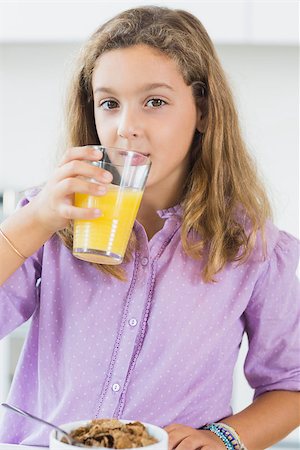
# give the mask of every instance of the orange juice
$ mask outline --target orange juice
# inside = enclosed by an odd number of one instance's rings
[[[144,192],[141,190],[110,185],[108,192],[103,196],[92,196],[87,194],[75,193],[75,206],[82,207],[86,207],[99,208],[103,214],[99,217],[94,219],[74,221],[74,236],[73,253],[77,258],[94,262],[108,264],[117,264],[121,263],[126,249],[139,206]]]

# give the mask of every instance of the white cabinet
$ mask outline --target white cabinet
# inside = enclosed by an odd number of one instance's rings
[[[38,2],[28,1],[0,2],[0,42],[73,42],[84,41],[99,25],[119,12],[131,7],[155,3],[159,5],[188,10],[197,16],[201,20],[214,41],[218,43],[241,43],[268,44],[273,43],[298,44],[298,0],[238,0],[186,1],[188,2],[166,0],[161,2],[141,1],[112,1],[108,2],[76,1],[48,1],[42,0]]]
[[[250,42],[255,43],[253,44],[259,43],[292,44],[299,44],[299,2],[291,0],[280,1],[260,0],[253,1],[250,2],[249,12],[251,16],[250,20],[251,24],[250,31]]]
[[[5,400],[7,396],[10,386],[15,370],[19,357],[21,350],[23,346],[25,337],[29,327],[29,322],[27,322],[21,326],[9,335],[0,341],[0,365],[1,369],[0,384],[0,402]]]

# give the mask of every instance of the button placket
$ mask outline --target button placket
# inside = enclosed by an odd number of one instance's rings
[[[130,362],[128,373],[120,395],[118,409],[113,412],[116,417],[122,417],[122,413],[124,409],[125,405],[126,392],[129,384],[131,376],[134,370],[135,365],[143,346],[143,342],[146,334],[148,325],[147,323],[150,313],[153,300],[154,290],[157,268],[157,263],[161,256],[163,255],[164,251],[180,227],[179,221],[171,220],[168,222],[168,226],[164,225],[164,230],[153,237],[151,241],[148,245],[149,255],[149,259],[151,253],[151,264],[147,261],[148,266],[146,272],[144,266],[140,272],[144,279],[143,281],[144,289],[146,289],[146,304],[144,304],[145,308],[142,314],[140,325],[138,328],[139,332],[138,341],[136,344],[136,349]],[[135,298],[140,301],[141,297],[138,293],[142,287],[140,286],[135,292]],[[147,279],[145,284],[145,273],[147,273]],[[139,260],[142,266],[143,257]],[[135,308],[140,303],[135,302]]]
[[[101,405],[101,415],[112,415],[117,408],[123,391],[125,381],[128,375],[128,371],[132,360],[135,356],[136,339],[139,332],[139,325],[143,319],[143,314],[145,307],[145,303],[147,300],[147,290],[148,282],[145,283],[145,272],[141,272],[137,269],[137,276],[128,306],[126,314],[127,318],[119,341],[117,354],[110,377],[110,387],[106,392]],[[141,263],[141,257],[137,262],[137,268]],[[147,253],[148,251],[147,246],[144,250],[143,254]],[[144,298],[144,302],[140,300]]]

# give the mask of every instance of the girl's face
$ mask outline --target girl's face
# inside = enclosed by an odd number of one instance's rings
[[[185,178],[188,164],[188,154],[197,124],[197,111],[191,87],[186,85],[182,76],[175,62],[164,54],[148,46],[138,45],[128,48],[111,50],[105,53],[98,58],[93,74],[92,84],[93,88],[95,121],[98,135],[102,145],[123,148],[137,151],[150,157],[152,165],[146,188],[156,187],[170,190],[181,186]]]

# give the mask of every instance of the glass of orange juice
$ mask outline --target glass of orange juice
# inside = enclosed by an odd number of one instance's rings
[[[87,220],[74,220],[73,245],[73,255],[80,259],[96,263],[115,265],[122,262],[142,197],[145,185],[151,165],[150,158],[137,152],[118,148],[99,146],[93,146],[102,152],[102,159],[91,163],[112,173],[113,179],[105,195],[97,196],[75,192],[75,206],[98,208],[103,213],[100,217]]]

